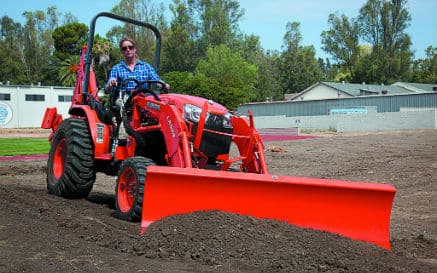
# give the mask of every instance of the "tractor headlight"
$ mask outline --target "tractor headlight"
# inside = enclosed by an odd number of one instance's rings
[[[229,113],[227,113],[223,115],[223,122],[222,124],[224,128],[233,128],[232,125],[232,115]]]
[[[200,117],[202,108],[189,104],[185,104],[184,107],[184,118],[187,120],[194,122],[199,122]]]
[[[205,125],[207,126],[211,126],[215,128],[221,128],[232,129],[232,116],[230,113],[226,113],[222,115],[218,115],[212,114],[208,112],[209,113],[206,113]],[[189,104],[185,104],[184,109],[183,116],[185,120],[195,123],[199,122],[202,110],[203,109],[199,107],[194,105]]]

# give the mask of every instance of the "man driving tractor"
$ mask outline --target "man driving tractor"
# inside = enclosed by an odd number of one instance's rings
[[[105,93],[110,93],[111,87],[115,87],[119,83],[126,79],[132,78],[142,82],[150,80],[160,80],[159,76],[153,67],[148,63],[138,58],[136,44],[134,40],[127,38],[123,38],[119,44],[120,49],[125,59],[113,66],[111,70],[109,75],[109,79],[105,89]],[[125,91],[132,91],[136,87],[136,83],[133,81],[129,81],[126,85],[121,87],[120,92],[124,95]],[[170,90],[170,85],[165,83],[164,90]]]

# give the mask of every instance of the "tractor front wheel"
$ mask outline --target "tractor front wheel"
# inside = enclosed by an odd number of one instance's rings
[[[115,190],[116,216],[121,219],[129,221],[139,221],[141,217],[144,190],[146,178],[146,172],[147,166],[155,165],[154,161],[145,157],[135,157],[126,159],[121,165],[119,172]]]
[[[65,120],[61,123],[52,140],[47,166],[47,189],[49,193],[68,198],[82,198],[88,196],[92,188],[96,178],[94,167],[94,158],[93,145],[88,127],[85,121],[81,119],[71,118]]]

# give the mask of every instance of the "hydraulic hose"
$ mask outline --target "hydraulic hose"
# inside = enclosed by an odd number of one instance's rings
[[[127,118],[126,110],[123,108],[122,122],[126,130],[127,134],[131,136],[135,139],[138,146],[138,148],[144,149],[146,147],[146,143],[143,137],[139,134],[131,127]]]

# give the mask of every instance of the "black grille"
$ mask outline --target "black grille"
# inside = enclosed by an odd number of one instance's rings
[[[223,121],[224,117],[222,115],[218,115],[210,114],[205,124],[205,128],[209,128],[207,129],[222,131],[223,127]]]
[[[216,158],[220,154],[229,154],[230,146],[233,138],[230,136],[233,132],[233,128],[223,128],[223,121],[224,117],[222,115],[218,115],[210,114],[204,125],[204,129],[211,130],[209,131],[204,131],[202,139],[200,145],[200,150],[206,155],[210,158]],[[193,134],[195,134],[197,130],[197,123],[193,129]],[[229,134],[227,135],[219,134],[221,133]],[[217,133],[210,131],[215,131],[219,133]]]

